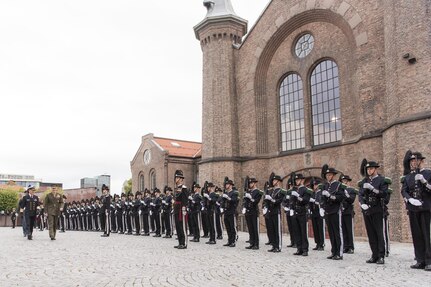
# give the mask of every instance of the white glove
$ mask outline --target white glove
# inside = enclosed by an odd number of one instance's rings
[[[323,195],[327,197],[330,197],[330,193],[326,190],[323,190],[322,192],[322,196]]]
[[[291,194],[292,196],[299,197],[299,195],[296,191],[292,191]]]
[[[218,202],[215,203],[217,204],[215,205],[220,206],[220,203]]]
[[[229,199],[228,198],[230,197],[226,194],[223,194],[223,198]]]
[[[139,209],[138,214],[141,215],[142,211],[140,210]]]
[[[188,198],[189,200],[193,200],[192,196],[189,196]]]
[[[152,211],[149,212],[150,216],[152,215]]]
[[[345,196],[348,198],[350,198],[350,196],[347,190],[345,190]]]
[[[192,203],[195,204],[195,202],[196,201],[192,200]]]
[[[310,198],[309,202],[314,203],[315,201],[315,199],[314,198]]]
[[[288,207],[284,207],[284,209],[287,213],[289,210],[289,208]]]
[[[268,200],[272,200],[272,197],[269,195],[265,195],[265,199]]]
[[[155,206],[155,204],[151,202],[150,204],[151,206]]]
[[[323,208],[319,208],[319,213],[322,218],[323,216],[324,218],[325,212]]]
[[[204,211],[205,208],[203,207],[202,206],[201,211]]]
[[[294,210],[290,210],[289,212],[290,216],[294,216]]]
[[[246,212],[246,208],[242,208],[242,214],[245,214]]]
[[[251,199],[252,197],[250,193],[246,193],[245,196],[247,198]]]
[[[224,211],[224,209],[222,208],[220,208],[220,212],[223,213]]]
[[[374,185],[373,187],[370,183],[364,183],[363,186],[364,190],[365,189],[373,190],[374,189]]]
[[[209,194],[205,193],[204,196],[205,198],[209,199]]]
[[[263,210],[263,215],[265,215],[267,213],[268,209],[267,208],[263,208],[262,212]]]
[[[411,205],[416,206],[422,206],[422,202],[421,202],[418,200],[413,198],[409,198],[408,201]]]
[[[163,202],[161,203],[166,204],[166,201],[164,200],[161,201]]]
[[[288,195],[286,195],[286,199],[289,200],[290,198],[290,196]]]
[[[422,174],[416,174],[415,176],[415,180],[418,181],[419,181],[424,184],[428,182],[427,181]]]
[[[365,204],[361,204],[361,208],[364,210],[368,210],[369,208],[369,206]]]

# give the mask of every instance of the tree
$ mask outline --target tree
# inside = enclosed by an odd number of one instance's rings
[[[2,188],[0,190],[0,212],[2,212],[2,211],[7,213],[11,211],[12,209],[17,208],[18,203],[19,199],[19,192],[12,189]]]
[[[126,180],[123,184],[123,189],[124,193],[128,194],[128,193],[132,192],[132,179],[128,179],[130,180]]]

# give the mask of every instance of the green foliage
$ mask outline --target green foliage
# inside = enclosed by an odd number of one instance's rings
[[[132,179],[128,179],[130,180],[126,180],[123,185],[123,187],[124,193],[128,194],[128,193],[132,192]]]
[[[19,194],[18,192],[13,190],[1,189],[0,192],[0,211],[10,211],[15,208],[17,207],[19,199]]]

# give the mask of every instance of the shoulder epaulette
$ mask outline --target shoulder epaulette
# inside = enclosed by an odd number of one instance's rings
[[[357,196],[359,192],[357,189],[353,188],[352,189]]]
[[[390,194],[394,193],[392,192],[394,191],[390,188],[389,187],[387,192]]]
[[[324,185],[321,183],[318,185],[319,190],[320,189],[322,189]]]
[[[308,188],[306,190],[307,193],[312,194],[313,192],[313,190]]]
[[[357,182],[357,186],[360,187],[362,187],[363,183],[363,180],[361,180]]]
[[[341,187],[344,189],[348,188],[347,187],[345,184],[341,183],[340,186]]]
[[[258,189],[259,194],[262,195],[265,193],[263,191]]]
[[[385,177],[384,182],[388,184],[392,184],[392,179],[388,177]]]
[[[404,175],[400,177],[400,183],[404,183],[405,179],[405,175]]]
[[[183,188],[187,188],[184,184],[182,187]]]

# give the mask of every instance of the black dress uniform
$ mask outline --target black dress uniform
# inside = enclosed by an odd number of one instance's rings
[[[405,201],[408,212],[414,248],[415,256],[417,263],[411,266],[411,268],[418,269],[424,269],[427,271],[431,271],[431,257],[430,234],[430,221],[431,199],[431,170],[427,169],[419,169],[410,171],[409,166],[411,160],[415,159],[421,161],[426,158],[419,152],[412,153],[408,151],[406,154],[407,160],[407,167],[405,166],[405,175],[401,178],[402,186],[402,195]]]
[[[250,191],[249,190],[248,202],[245,213],[249,218],[249,237],[250,235],[249,243],[251,245],[245,248],[256,250],[259,249],[259,204],[261,199],[263,195],[263,191],[256,188]],[[250,183],[258,181],[254,178],[250,178]]]
[[[172,224],[171,220],[172,204],[172,195],[168,194],[170,195],[165,196],[164,200],[162,202],[162,209],[164,217],[165,234],[164,238],[171,238],[172,236]]]
[[[161,198],[156,196],[153,200],[151,204],[152,208],[152,212],[155,222],[155,233],[154,237],[161,237],[161,208],[162,202]],[[160,190],[156,190],[156,193],[160,193]]]
[[[143,218],[143,227],[144,233],[141,235],[145,236],[149,236],[150,234],[150,205],[152,201],[151,196],[150,198],[149,193],[146,193],[145,197],[143,200],[142,210]]]
[[[104,223],[104,233],[101,237],[107,237],[110,235],[111,229],[111,215],[110,217],[111,208],[110,210],[111,204],[111,196],[109,193],[109,188],[106,186],[102,186],[102,192],[107,189],[107,194],[102,195],[101,202],[102,200],[102,206],[101,211],[104,215],[105,222]]]
[[[331,244],[331,255],[327,258],[330,259],[339,260],[343,258],[343,242],[342,229],[341,225],[342,219],[341,204],[344,199],[345,195],[345,190],[344,192],[346,186],[337,180],[333,180],[332,182],[323,183],[321,186],[322,192],[322,206],[325,212],[327,226]],[[328,168],[324,174],[333,173],[334,177],[338,172],[333,168]]]
[[[216,209],[215,213],[216,221],[216,231],[217,235],[216,239],[221,240],[223,239],[223,234],[222,217],[224,210],[223,210],[222,206],[223,198],[220,194],[222,194],[222,190],[221,189],[217,190],[218,188],[217,186],[216,188],[217,196],[218,196],[216,204]]]
[[[345,198],[342,203],[342,227],[344,247],[342,252],[350,254],[354,253],[354,214],[355,216],[354,209],[354,204],[358,191],[351,187],[347,186],[345,189]],[[343,175],[340,177],[340,181],[345,180],[351,181],[351,178],[347,175]]]
[[[286,219],[290,240],[290,244],[286,246],[288,247],[294,247],[296,248],[294,236],[294,231],[291,217],[290,206],[290,201],[291,187],[294,185],[291,183],[291,179],[289,179],[288,186],[288,190],[287,188],[286,194],[283,200],[282,205],[284,209],[286,215]]]
[[[199,242],[200,240],[200,220],[201,202],[202,198],[200,194],[197,192],[192,196],[190,196],[190,218],[191,224],[193,227],[194,234],[193,235],[193,242]]]
[[[268,212],[267,213],[269,217],[268,224],[269,222],[270,229],[272,233],[271,238],[272,249],[268,250],[270,252],[280,252],[282,248],[282,239],[281,216],[281,204],[286,194],[286,190],[279,188],[274,187],[272,194],[269,196],[265,196],[265,199],[267,199]],[[281,181],[281,177],[276,175],[274,179]]]
[[[21,202],[20,208],[24,210],[24,214],[27,226],[27,232],[28,232],[27,236],[29,240],[32,240],[32,237],[34,225],[36,220],[36,216],[37,208],[39,205],[39,200],[37,196],[28,194],[23,197],[23,198]]]
[[[309,206],[311,214],[312,225],[314,237],[314,239],[316,246],[313,250],[323,251],[325,244],[325,226],[324,213],[321,208],[322,194],[322,190],[317,188],[311,196]],[[317,182],[311,185],[314,190],[314,185],[318,186]]]
[[[293,253],[296,255],[308,256],[309,246],[308,236],[308,232],[307,215],[309,202],[312,192],[312,191],[303,185],[296,186],[291,190],[290,201],[290,209],[293,210],[292,223],[297,228],[293,228],[297,231],[294,235],[295,241],[297,248],[297,252]],[[300,179],[304,179],[304,176],[301,174],[295,174],[294,180]]]
[[[208,198],[204,196],[206,195],[204,194],[208,194],[206,190],[202,190],[201,193],[201,199],[202,197],[201,204],[201,212],[202,226],[203,234],[202,238],[209,238],[209,226],[208,207],[209,207]]]
[[[239,192],[235,188],[223,194],[224,202],[224,221],[228,236],[228,242],[223,246],[235,247],[235,243],[237,239],[236,220],[238,201]],[[228,184],[234,185],[232,180],[228,180],[227,183]]]
[[[381,175],[377,175],[371,178],[367,176],[358,183],[359,189],[359,201],[361,205],[370,246],[372,253],[372,257],[366,263],[373,263],[384,264],[385,250],[385,242],[383,226],[384,206],[384,199],[386,198],[389,186],[391,184],[391,180]],[[373,167],[377,168],[380,166],[375,162],[370,161],[366,163],[366,169]]]
[[[135,235],[140,235],[141,227],[141,212],[142,214],[141,207],[141,199],[137,196],[142,194],[138,191],[135,196],[136,198],[133,202],[132,210],[134,223],[135,225]]]
[[[389,226],[389,210],[388,205],[390,201],[391,196],[393,191],[391,188],[388,188],[388,191],[386,196],[384,200],[384,215],[383,213],[384,221],[384,228],[385,248],[385,253],[386,257],[388,257],[390,252],[390,245]]]
[[[270,219],[270,215],[268,212],[270,204],[270,200],[267,196],[267,195],[271,197],[272,198],[271,196],[273,192],[274,191],[272,187],[270,187],[265,190],[265,195],[263,199],[262,205],[262,209],[265,221],[266,231],[268,239],[268,242],[264,244],[266,245],[270,245],[274,242],[273,235],[273,230],[272,225]]]
[[[186,186],[182,185],[175,186],[175,192],[174,199],[175,197],[174,206],[174,213],[176,230],[178,238],[179,244],[176,248],[181,249],[187,249],[185,231],[186,233],[187,219],[188,221],[186,209],[188,202],[188,191]],[[184,178],[182,171],[178,170],[175,173],[175,178]]]
[[[216,225],[216,219],[215,217],[216,205],[218,197],[216,193],[213,191],[206,196],[208,205],[208,213],[209,233],[209,241],[205,243],[210,244],[214,244],[216,243],[215,238],[216,240],[216,229],[215,231]]]

